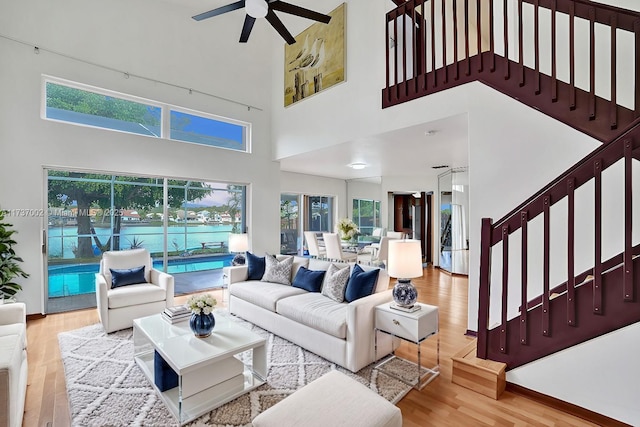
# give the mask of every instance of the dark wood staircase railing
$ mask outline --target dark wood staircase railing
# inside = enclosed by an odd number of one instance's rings
[[[495,223],[486,217],[482,222],[478,330],[478,357],[507,363],[508,370],[603,334],[640,321],[640,304],[637,300],[637,285],[640,281],[640,245],[633,246],[632,235],[633,211],[632,171],[635,157],[640,150],[640,127],[636,127],[611,143],[597,149],[526,202]],[[607,260],[602,261],[603,245],[603,172],[622,160],[624,167],[624,218],[620,226],[624,231],[623,252]],[[593,267],[579,274],[575,274],[576,256],[576,191],[588,183],[593,185],[593,222],[594,240]],[[552,205],[567,201],[566,234],[563,239],[567,246],[566,269],[566,281],[551,289],[550,269]],[[542,242],[543,256],[542,267],[543,291],[540,296],[531,300],[527,299],[528,291],[530,238],[529,223],[542,214]],[[499,243],[502,247],[499,256],[502,260],[500,292],[502,296],[498,326],[489,328],[492,250]],[[519,279],[516,284],[510,281],[509,270],[514,254],[510,247],[510,236],[516,232],[520,234],[520,247],[515,251],[519,257]],[[509,319],[508,295],[517,291],[521,297],[518,315]],[[587,213],[581,213],[583,222]]]
[[[399,6],[386,15],[387,31],[386,86],[382,92],[382,107],[386,108],[472,81],[479,81],[605,143],[613,140],[640,122],[640,72],[630,73],[629,81],[620,81],[619,59],[632,58],[636,70],[640,70],[640,13],[584,0],[410,0],[403,2],[395,0]],[[597,27],[606,27],[611,54],[608,58],[607,74],[598,67],[603,57],[596,52],[597,36],[604,37]],[[586,45],[584,38],[588,38],[588,71],[576,64],[577,47]],[[559,40],[568,39],[568,55],[558,54]],[[533,17],[533,29],[523,20],[523,12],[526,8]],[[619,87],[632,87],[633,95],[619,94]],[[497,33],[502,32],[500,52],[496,52]],[[510,23],[509,18],[517,7],[517,23]],[[493,11],[502,8],[500,19],[494,19]],[[550,18],[550,22],[541,19],[541,8]],[[516,34],[510,34],[509,26],[516,25]],[[550,65],[541,66],[548,53]],[[542,46],[551,46],[550,52]],[[619,101],[625,96],[626,102]]]
[[[393,0],[399,6],[387,14],[386,86],[382,92],[382,104],[385,108],[473,81],[481,82],[605,143],[500,220],[482,219],[477,356],[505,363],[510,369],[636,322],[640,322],[640,304],[637,300],[637,284],[640,280],[640,245],[634,246],[632,238],[633,213],[632,168],[640,153],[640,13],[583,0]],[[620,161],[624,166],[624,219],[620,225],[624,232],[623,252],[603,262],[603,197],[611,188],[603,184],[603,173]],[[584,223],[586,216],[576,201],[588,188],[593,185],[593,210],[588,217],[593,219],[594,251],[590,264],[585,264],[583,251],[576,251],[577,232],[576,216]],[[550,225],[557,212],[551,208],[559,202],[566,203],[566,221],[560,231],[566,250],[566,276],[563,283],[552,283],[551,255],[558,230]],[[541,252],[535,243],[543,248],[538,265],[529,262],[530,255]],[[492,288],[500,294],[492,311],[490,293]],[[529,283],[530,272],[539,273],[541,283]],[[576,273],[576,265],[593,265],[588,270]],[[527,295],[537,287],[542,292],[531,300]],[[610,52],[602,56],[602,36]],[[501,270],[492,275],[491,266],[501,264]],[[515,308],[510,293],[520,300]],[[501,282],[492,287],[492,276]],[[541,237],[534,232],[541,227]]]

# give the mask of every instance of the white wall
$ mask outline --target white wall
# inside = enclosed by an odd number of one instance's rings
[[[279,166],[272,161],[269,113],[198,94],[189,95],[188,91],[132,77],[126,80],[122,74],[42,51],[36,56],[32,47],[0,37],[0,143],[3,166],[0,170],[0,206],[4,209],[40,209],[45,207],[46,197],[43,167],[77,168],[111,172],[234,182],[249,184],[250,192],[249,228],[254,250],[278,251],[279,197]],[[133,2],[118,0],[106,3],[65,0],[53,4],[45,0],[29,0],[20,2],[3,2],[0,6],[0,34],[100,64],[264,107],[271,95],[270,85],[255,85],[260,78],[269,81],[270,71],[252,66],[261,58],[266,62],[265,47],[268,43],[257,37],[244,47],[234,43],[220,44],[210,31],[212,26],[194,28],[186,9],[167,3],[144,0]],[[42,73],[112,90],[153,99],[253,123],[253,153],[249,154],[47,121],[40,118]],[[27,303],[28,313],[43,313],[45,297],[41,230],[45,227],[41,217],[12,217],[8,219],[17,229],[18,253],[25,259],[24,270],[31,274],[30,278],[20,281],[24,288],[18,298]]]

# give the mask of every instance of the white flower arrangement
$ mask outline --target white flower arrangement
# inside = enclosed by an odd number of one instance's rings
[[[340,235],[342,240],[350,240],[357,236],[360,232],[357,226],[351,219],[347,218],[343,218],[338,221],[337,228],[338,232]]]
[[[217,300],[210,294],[202,294],[198,295],[193,295],[189,297],[186,304],[189,309],[195,314],[202,314],[209,315],[213,310],[217,303]]]

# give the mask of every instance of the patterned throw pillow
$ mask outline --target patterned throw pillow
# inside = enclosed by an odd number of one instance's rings
[[[344,268],[338,268],[335,264],[331,264],[328,269],[325,275],[325,281],[322,290],[322,295],[326,296],[340,303],[344,301],[345,290],[350,274],[350,269],[348,266]]]
[[[265,271],[261,281],[283,284],[284,285],[291,285],[291,273],[294,259],[292,257],[288,257],[280,261],[279,261],[272,255],[266,253],[265,260]]]

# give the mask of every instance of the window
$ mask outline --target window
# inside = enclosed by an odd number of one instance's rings
[[[77,124],[158,137],[160,133],[161,107],[160,107],[79,89],[50,82],[46,82],[46,118]]]
[[[247,127],[241,125],[183,112],[172,110],[170,113],[170,139],[200,144],[242,151],[247,151],[245,132]]]
[[[362,235],[371,235],[375,227],[380,227],[380,201],[361,199],[353,199],[353,212],[352,214],[353,220],[357,225]]]
[[[50,77],[44,77],[43,118],[74,124],[180,141],[245,152],[249,152],[251,127],[248,123],[185,109],[161,103]]]

